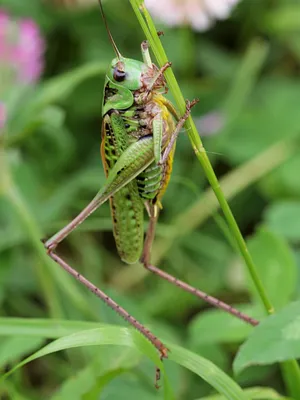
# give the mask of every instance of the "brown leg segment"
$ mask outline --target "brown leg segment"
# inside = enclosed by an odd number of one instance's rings
[[[53,249],[46,247],[48,255],[58,264],[66,271],[75,278],[105,303],[118,314],[126,320],[130,324],[135,328],[151,342],[158,351],[162,360],[168,356],[168,350],[164,344],[151,332],[143,325],[132,316],[123,308],[105,293],[88,280],[78,272],[74,269],[53,251]],[[155,377],[155,386],[158,387],[158,381],[160,378],[160,371],[157,366]]]
[[[177,123],[176,128],[172,134],[171,138],[161,157],[161,159],[159,163],[160,165],[165,164],[169,156],[170,152],[171,152],[179,134],[189,116],[191,112],[191,108],[200,101],[197,99],[195,99],[191,101],[186,100],[186,111],[184,115],[179,119]]]
[[[150,264],[151,249],[155,234],[155,228],[158,217],[158,212],[159,211],[155,210],[156,206],[151,206],[153,207],[148,207],[148,211],[150,219],[142,256],[141,261],[146,269],[154,274],[178,287],[185,291],[190,293],[194,295],[215,307],[220,309],[236,317],[253,326],[257,326],[260,322],[241,312],[233,307],[222,301],[201,291],[169,274],[162,270]]]

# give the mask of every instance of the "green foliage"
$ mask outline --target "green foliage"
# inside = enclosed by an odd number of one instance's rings
[[[21,400],[48,398],[53,400],[140,399],[147,400],[162,399],[221,400],[225,399],[296,400],[300,395],[297,364],[290,360],[299,358],[299,302],[291,303],[299,294],[300,229],[299,86],[300,37],[299,4],[293,0],[258,1],[242,0],[228,20],[219,22],[206,33],[194,33],[187,27],[176,29],[164,26],[162,41],[185,98],[200,97],[200,102],[193,110],[196,124],[202,134],[202,116],[217,110],[222,117],[224,124],[215,134],[203,135],[204,145],[249,248],[265,290],[275,308],[275,316],[266,317],[259,296],[238,255],[234,239],[220,217],[215,218],[219,205],[207,183],[185,134],[179,135],[172,179],[163,201],[163,208],[153,249],[153,261],[167,271],[203,290],[220,298],[263,322],[254,328],[218,310],[213,310],[197,299],[148,274],[141,265],[125,266],[119,261],[112,236],[109,209],[105,204],[71,235],[59,248],[59,252],[76,268],[107,293],[166,342],[170,350],[169,359],[161,363],[152,346],[48,258],[40,241],[62,227],[89,202],[105,180],[99,154],[103,84],[105,69],[114,55],[97,7],[76,10],[54,7],[51,1],[30,0],[30,6],[22,0],[0,0],[0,7],[9,10],[13,16],[34,18],[41,28],[47,44],[45,73],[36,87],[14,87],[6,101],[8,118],[4,133],[0,138],[0,365],[2,373],[23,365],[0,382],[0,397]],[[140,43],[145,38],[128,2],[111,0],[104,2],[109,24],[123,55],[141,60]],[[160,391],[154,388],[155,365],[160,365],[163,370]],[[283,379],[278,379],[281,368]]]
[[[279,361],[289,360],[293,358],[300,358],[300,345],[299,347],[300,325],[299,311],[300,301],[291,304],[276,314],[265,319],[253,332],[240,348],[234,363],[234,370],[238,372],[250,365],[259,365],[270,364]]]

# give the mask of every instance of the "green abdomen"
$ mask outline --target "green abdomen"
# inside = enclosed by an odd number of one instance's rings
[[[163,176],[162,171],[162,167],[153,162],[147,169],[137,176],[136,180],[139,193],[140,197],[146,200],[154,200],[157,195],[161,186],[162,178]]]
[[[138,261],[142,253],[144,232],[143,229],[143,222],[144,206],[138,192],[137,182],[133,180],[115,194],[110,200],[111,211],[113,223],[113,231],[118,253],[123,261],[130,264]],[[106,174],[108,174],[110,170],[123,152],[128,147],[127,134],[122,117],[118,114],[112,114],[111,116],[105,115],[103,124],[102,153],[102,158]]]
[[[135,193],[137,190],[135,182],[133,181],[124,188],[119,191],[112,197],[110,201],[113,224],[113,231],[119,255],[123,261],[130,264],[138,261],[140,257],[143,245],[143,219],[144,207],[138,196],[138,201],[135,201]]]

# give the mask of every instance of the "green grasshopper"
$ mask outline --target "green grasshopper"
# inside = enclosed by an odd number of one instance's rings
[[[102,133],[101,156],[107,178],[104,185],[92,200],[76,218],[48,240],[44,244],[50,257],[101,299],[147,338],[158,349],[161,359],[167,357],[168,349],[157,337],[106,294],[77,272],[54,252],[59,243],[101,205],[109,199],[113,223],[113,231],[119,255],[123,261],[130,264],[140,260],[146,269],[177,286],[253,325],[258,322],[223,302],[181,281],[152,265],[150,261],[151,248],[155,233],[155,227],[161,206],[161,200],[169,182],[171,174],[176,141],[179,133],[190,114],[191,109],[197,100],[186,102],[186,113],[180,118],[175,108],[164,96],[167,91],[167,85],[163,73],[172,64],[168,63],[160,69],[152,63],[146,40],[141,45],[143,62],[122,57],[109,31],[100,0],[99,2],[101,11],[109,37],[116,55],[109,66],[105,80],[102,110]],[[146,208],[150,220],[145,242],[143,227],[144,208]]]

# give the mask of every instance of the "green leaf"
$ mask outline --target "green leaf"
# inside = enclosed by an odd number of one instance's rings
[[[107,348],[96,349],[95,356],[93,359],[89,359],[88,366],[73,374],[66,380],[63,383],[51,398],[51,400],[82,400],[89,396],[97,395],[96,399],[100,398],[101,390],[109,383],[112,378],[129,371],[133,375],[131,370],[139,365],[141,360],[142,355],[135,349],[124,347],[122,349],[109,347]]]
[[[280,34],[284,34],[292,32],[299,31],[300,27],[300,6],[295,4],[296,5],[291,5],[281,6],[276,8],[269,12],[265,21],[265,26],[268,31],[272,33]]]
[[[17,336],[13,336],[8,338],[2,338],[0,345],[0,368],[2,368],[6,365],[10,363],[14,362],[35,350],[42,345],[43,341],[42,338]]]
[[[107,67],[106,63],[92,62],[85,65],[79,67],[71,71],[66,73],[47,81],[44,85],[40,87],[37,93],[37,96],[35,100],[38,104],[45,105],[57,102],[60,102],[70,95],[75,88],[80,84],[86,80],[95,76],[99,75],[103,75],[106,71]]]
[[[287,198],[298,197],[300,196],[300,181],[298,178],[298,172],[300,168],[300,158],[299,153],[291,157],[285,162],[264,178],[262,180],[260,184],[260,188],[264,195],[273,198],[277,198],[281,199],[283,197]]]
[[[271,400],[275,399],[280,400],[290,400],[286,397],[284,397],[277,393],[274,389],[262,387],[252,387],[254,388],[249,388],[244,390],[245,393],[253,400]],[[199,399],[197,400],[225,400],[224,396],[220,395],[212,395],[214,396],[210,396]]]
[[[248,242],[250,253],[259,272],[260,277],[267,293],[275,309],[280,308],[287,304],[294,292],[297,280],[297,266],[293,255],[287,243],[279,236],[272,232],[265,229],[260,229]],[[250,286],[254,300],[261,305],[260,299],[256,290],[250,280]],[[278,295],[278,288],[280,288],[280,295]]]
[[[169,359],[174,361],[202,377],[205,381],[215,388],[218,392],[223,394],[227,399],[245,400],[249,398],[238,385],[237,383],[233,381],[230,377],[223,372],[211,362],[188,350],[178,346],[168,344],[169,349],[170,347]]]
[[[273,78],[266,79],[259,84],[253,93],[249,102],[249,107],[239,114],[232,124],[227,128],[223,138],[215,138],[221,141],[220,151],[229,156],[232,162],[243,162],[250,159],[280,140],[297,137],[299,133],[300,115],[298,111],[297,102],[300,86],[298,81],[291,79],[286,79]]]
[[[132,347],[137,349],[151,360],[160,368],[164,375],[165,393],[165,399],[172,399],[174,398],[165,373],[164,364],[162,363],[156,350],[140,333],[132,329],[106,325],[100,328],[77,332],[72,335],[63,337],[56,340],[24,360],[7,373],[6,373],[2,379],[6,377],[19,368],[29,362],[38,358],[61,350],[85,346],[106,345],[115,345]],[[171,344],[167,344],[170,350],[169,355],[169,359],[174,361],[197,374],[221,393],[225,395],[226,399],[233,400],[247,400],[248,398],[234,381],[211,362],[183,348]]]
[[[287,239],[297,241],[300,239],[300,201],[282,201],[280,202],[272,203],[268,208],[264,216],[266,223],[271,230],[281,235]]]
[[[73,321],[49,319],[38,319],[16,318],[8,318],[2,317],[0,320],[0,336],[27,336],[56,339],[63,336],[70,335],[79,331],[90,329],[99,328],[102,324],[95,322]]]
[[[195,317],[189,325],[189,329],[190,339],[193,345],[201,345],[211,343],[228,343],[239,342],[246,338],[253,328],[253,327],[223,311],[217,310],[209,310]],[[255,317],[260,314],[258,309],[256,309],[252,306],[235,306],[237,308],[248,315]],[[201,332],[201,335],[198,333]]]
[[[234,370],[237,374],[247,367],[253,365],[264,365],[289,360],[300,357],[300,318],[299,314],[300,306],[300,301],[291,304],[276,314],[268,317],[259,324],[253,331],[248,339],[240,348],[234,362]]]

